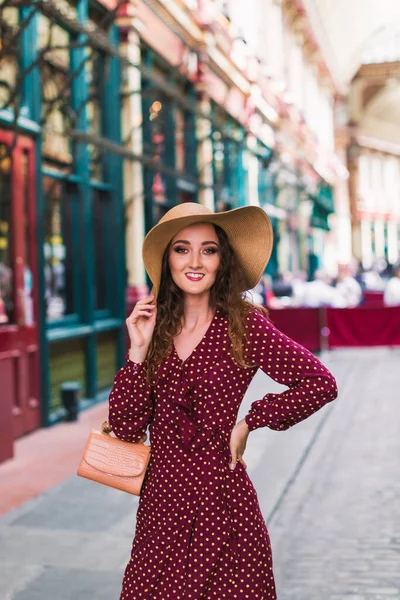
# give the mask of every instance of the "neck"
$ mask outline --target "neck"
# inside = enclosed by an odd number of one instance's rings
[[[214,314],[214,308],[210,304],[209,294],[206,296],[184,296],[184,309],[182,322],[183,328],[191,330],[210,322]]]

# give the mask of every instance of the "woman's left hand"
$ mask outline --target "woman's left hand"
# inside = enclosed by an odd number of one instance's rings
[[[236,467],[236,463],[240,461],[244,465],[245,469],[247,466],[243,459],[243,455],[246,447],[247,439],[249,433],[249,429],[244,419],[243,419],[236,424],[231,433],[230,442],[230,447],[231,463],[230,461],[229,466],[233,471]]]

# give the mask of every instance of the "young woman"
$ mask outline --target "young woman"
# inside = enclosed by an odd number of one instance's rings
[[[256,492],[246,470],[244,453],[249,432],[260,427],[283,430],[308,417],[337,395],[336,383],[332,375],[312,354],[277,330],[268,319],[265,310],[244,300],[244,291],[254,287],[264,271],[272,248],[272,229],[266,213],[257,207],[245,207],[217,214],[198,204],[186,203],[172,208],[147,235],[143,247],[144,264],[154,286],[151,294],[136,304],[127,322],[131,345],[125,366],[117,373],[110,397],[109,421],[117,437],[134,442],[145,441],[148,424],[150,433],[151,457],[141,492],[131,557],[124,575],[121,600],[276,600],[269,537]],[[289,388],[281,394],[269,394],[254,402],[244,419],[235,424],[241,401],[258,368]]]

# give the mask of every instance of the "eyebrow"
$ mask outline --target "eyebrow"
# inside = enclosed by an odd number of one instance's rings
[[[186,240],[176,240],[173,245],[180,243],[182,244],[186,244],[190,245],[190,241]],[[205,241],[201,244],[202,246],[210,244],[214,244],[217,246],[218,246],[217,242],[213,241]]]

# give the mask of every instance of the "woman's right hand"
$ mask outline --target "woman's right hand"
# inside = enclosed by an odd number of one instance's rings
[[[126,319],[126,323],[131,344],[131,349],[140,350],[145,356],[153,334],[156,320],[156,312],[157,312],[154,294],[151,294],[136,303],[131,315]]]

